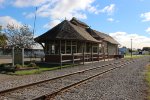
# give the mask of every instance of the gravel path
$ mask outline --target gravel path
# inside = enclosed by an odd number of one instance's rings
[[[3,77],[3,74],[0,74],[0,91],[14,87],[22,85],[24,85],[35,82],[46,79],[57,77],[62,75],[67,74],[78,71],[94,67],[99,66],[101,65],[110,63],[116,61],[114,60],[110,60],[112,61],[105,61],[104,63],[104,61],[92,63],[83,65],[81,65],[73,67],[64,68],[60,70],[57,70],[44,72],[40,74],[31,75],[19,76],[12,76],[4,75]],[[119,60],[115,60],[117,61],[119,61]],[[6,76],[6,78],[4,77]]]
[[[144,59],[143,59],[140,61],[139,62],[127,65],[127,66],[120,69],[115,70],[110,73],[96,78],[92,80],[85,84],[79,86],[70,90],[69,92],[65,92],[54,99],[59,100],[144,100],[146,96],[144,91],[146,90],[146,85],[144,81],[144,66],[150,62],[148,62],[149,58],[148,57]]]

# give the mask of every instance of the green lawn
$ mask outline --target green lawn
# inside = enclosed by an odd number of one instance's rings
[[[124,58],[129,59],[129,58],[138,58],[146,56],[150,56],[150,55],[132,55],[133,56],[131,57],[131,55],[126,55],[125,57],[124,55]]]
[[[34,74],[38,74],[45,71],[49,71],[53,70],[60,69],[60,66],[52,67],[46,67],[42,66],[42,67],[37,68],[39,69],[27,70],[17,71],[14,73],[10,73],[8,74],[15,75],[27,75]],[[63,66],[61,67],[63,68],[72,67],[72,65],[65,65]]]
[[[150,100],[150,65],[149,65],[146,67],[147,71],[145,77],[146,81],[148,85],[148,87],[147,94],[148,92],[147,100]]]

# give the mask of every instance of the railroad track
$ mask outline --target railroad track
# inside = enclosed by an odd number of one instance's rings
[[[9,100],[9,98],[18,99],[26,99],[41,100],[45,100],[45,99],[49,100],[49,99],[54,97],[62,92],[67,90],[71,88],[84,83],[92,79],[109,72],[113,70],[117,69],[124,66],[128,64],[137,61],[135,60],[123,60],[121,61],[112,63],[96,67],[80,71],[69,74],[54,78],[46,80],[41,81],[34,83],[26,85],[13,88],[2,91],[0,91],[0,97],[1,97],[5,98]],[[26,94],[24,96],[24,91],[27,92],[31,92],[35,93],[35,95],[31,95],[32,93]],[[37,94],[34,92],[32,91],[35,91],[39,93]],[[44,91],[41,90],[45,89],[44,90]],[[39,91],[36,91],[37,90]]]

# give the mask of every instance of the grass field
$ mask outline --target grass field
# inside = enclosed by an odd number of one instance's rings
[[[147,94],[148,92],[147,100],[150,100],[150,64],[147,66],[146,67],[147,71],[145,77],[146,81],[148,85],[148,87]]]
[[[43,65],[38,65],[38,68],[37,69],[27,70],[17,71],[14,73],[9,73],[7,74],[14,75],[24,75],[37,74],[41,73],[41,72],[55,70],[60,69],[60,66],[59,65],[55,66],[51,66],[47,65],[49,66]],[[127,59],[134,58],[138,58],[146,56],[149,56],[147,55],[132,55],[132,58],[131,55],[127,55],[123,58]],[[66,65],[62,66],[62,68],[64,68],[72,66],[73,65]]]
[[[41,73],[41,72],[55,70],[60,69],[60,66],[52,67],[42,67],[44,66],[37,68],[39,69],[27,70],[17,71],[14,73],[10,73],[8,74],[15,75],[24,75],[37,74]],[[63,66],[61,67],[63,68],[72,67],[72,65],[65,65]]]
[[[150,56],[150,55],[132,55],[133,56],[131,57],[131,55],[126,55],[126,56],[123,57],[127,59],[130,58],[137,58],[138,58],[146,56]]]

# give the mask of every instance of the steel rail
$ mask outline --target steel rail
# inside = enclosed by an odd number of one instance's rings
[[[122,67],[133,62],[135,62],[135,60],[133,60],[128,62],[127,62],[123,64],[117,66],[109,69],[101,72],[95,75],[91,76],[87,78],[77,82],[70,85],[62,88],[57,91],[54,92],[50,94],[43,95],[39,97],[32,99],[35,100],[49,100],[60,94],[65,91],[69,90],[71,88],[75,87],[79,85],[87,82],[88,81],[100,76],[107,73],[111,71]]]
[[[120,61],[107,64],[105,64],[101,66],[96,67],[87,69],[85,70],[78,71],[73,73],[67,74],[57,77],[44,80],[37,82],[36,82],[29,84],[25,85],[12,88],[0,91],[0,95],[1,95],[5,94],[9,92],[9,93],[15,91],[19,89],[25,88],[36,85],[47,82],[52,81],[54,80],[63,78],[69,76],[77,74],[86,72],[92,70],[104,67],[111,65],[119,64],[119,63],[128,61],[130,60],[124,60]],[[42,98],[41,96],[40,98]],[[37,100],[36,98],[35,100]]]

